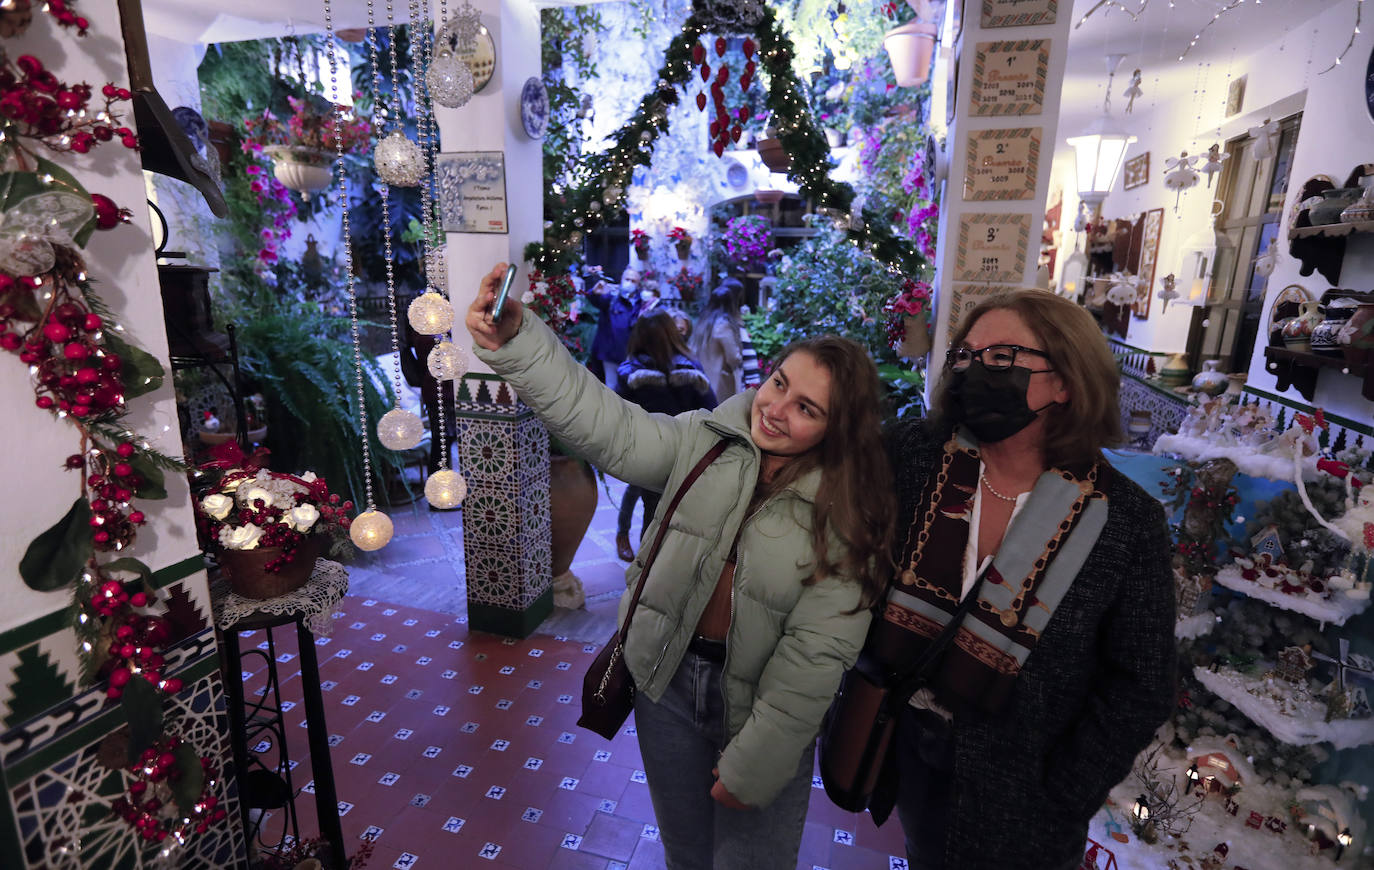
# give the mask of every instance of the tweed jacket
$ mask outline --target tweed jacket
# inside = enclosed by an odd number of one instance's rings
[[[1069,866],[1083,854],[1089,821],[1172,710],[1176,699],[1175,607],[1165,514],[1159,502],[1110,466],[1103,467],[1098,479],[1110,502],[1107,524],[1022,668],[1006,708],[996,714],[959,710],[953,723],[954,757],[951,812],[944,866],[961,870],[1031,870]],[[894,426],[887,438],[897,486],[899,542],[916,512],[926,477],[937,468],[947,433],[935,431],[929,422]]]

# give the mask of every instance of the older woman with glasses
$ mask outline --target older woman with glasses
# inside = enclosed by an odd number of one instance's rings
[[[1165,517],[1159,502],[1108,465],[1101,448],[1121,439],[1117,368],[1095,323],[1082,308],[1045,291],[1025,290],[989,299],[972,310],[952,340],[930,419],[895,429],[889,440],[899,500],[895,575],[882,613],[870,633],[865,653],[889,674],[901,674],[951,624],[951,639],[903,714],[871,812],[881,822],[896,804],[912,869],[1075,868],[1081,863],[1089,820],[1172,709],[1175,696],[1174,601]]]

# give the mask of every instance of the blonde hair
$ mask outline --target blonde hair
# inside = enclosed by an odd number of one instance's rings
[[[1045,410],[1044,450],[1047,464],[1058,467],[1102,460],[1102,449],[1124,441],[1119,402],[1120,376],[1117,364],[1096,321],[1084,308],[1051,292],[1037,289],[1020,289],[986,299],[968,312],[949,342],[952,349],[963,343],[975,322],[991,310],[1006,310],[1018,315],[1037,338],[1050,364],[1064,384],[1070,400]],[[939,417],[950,418],[949,372],[946,368],[934,393],[932,406]]]

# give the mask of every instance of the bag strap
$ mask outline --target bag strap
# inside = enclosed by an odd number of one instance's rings
[[[679,503],[687,491],[710,464],[722,454],[728,445],[728,440],[722,439],[705,454],[690,471],[668,505],[660,520],[655,537],[643,562],[643,566],[623,623],[618,632],[618,642],[623,645],[630,622],[638,603],[647,577],[668,529],[670,520]]]
[[[894,709],[906,704],[925,680],[928,673],[952,641],[963,619],[977,599],[987,573],[987,567],[978,576],[974,584],[967,594],[963,596],[958,607],[941,632],[926,649],[914,665],[895,685],[889,697]]]

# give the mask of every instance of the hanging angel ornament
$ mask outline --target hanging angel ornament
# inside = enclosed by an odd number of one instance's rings
[[[1199,161],[1198,170],[1207,175],[1207,186],[1211,187],[1215,174],[1222,169],[1224,163],[1231,155],[1222,153],[1219,144],[1215,143],[1208,150],[1205,159],[1200,156],[1194,159]]]
[[[1143,95],[1143,91],[1141,87],[1142,74],[1140,69],[1135,69],[1132,74],[1127,88],[1122,95],[1128,100],[1125,110],[1126,115],[1132,112],[1134,101]]]
[[[1271,120],[1267,120],[1259,126],[1249,128],[1247,132],[1254,140],[1252,151],[1253,156],[1258,160],[1277,156],[1281,130],[1279,122]]]
[[[1167,188],[1176,192],[1176,201],[1174,209],[1177,212],[1180,197],[1182,192],[1197,185],[1201,177],[1193,168],[1192,163],[1194,158],[1190,158],[1186,151],[1182,151],[1178,158],[1168,158],[1165,162],[1164,182]]]
[[[1275,243],[1271,240],[1268,246],[1254,261],[1254,270],[1256,274],[1267,279],[1272,274],[1278,263],[1279,251]]]
[[[1138,294],[1138,280],[1136,276],[1123,272],[1116,272],[1109,277],[1110,285],[1106,293],[1106,300],[1120,307],[1129,307],[1136,302]]]
[[[1180,294],[1176,290],[1177,279],[1175,275],[1171,273],[1161,278],[1160,281],[1162,288],[1157,295],[1162,301],[1162,306],[1161,311],[1166,312],[1170,302],[1178,298]]]

